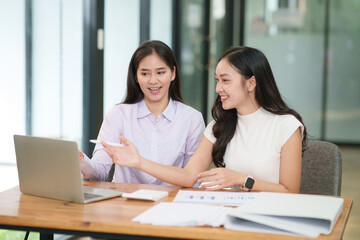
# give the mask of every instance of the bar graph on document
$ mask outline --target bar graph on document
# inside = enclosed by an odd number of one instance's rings
[[[198,203],[209,204],[213,204],[231,206],[238,206],[246,202],[253,200],[259,193],[247,192],[242,192],[220,191],[199,191],[183,190],[179,190],[174,200],[172,201],[177,202]]]

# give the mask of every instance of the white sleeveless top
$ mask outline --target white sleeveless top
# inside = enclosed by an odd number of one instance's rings
[[[304,126],[292,115],[276,115],[267,111],[260,107],[256,112],[246,115],[238,115],[238,119],[235,134],[227,146],[224,156],[224,160],[226,168],[245,173],[259,179],[278,184],[280,176],[280,160],[281,148],[300,126],[302,135],[303,135]],[[215,121],[213,120],[208,125],[205,130],[204,134],[213,144],[216,140],[212,131]]]

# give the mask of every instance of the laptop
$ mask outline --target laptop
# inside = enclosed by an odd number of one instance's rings
[[[20,189],[22,193],[72,202],[83,203],[87,203],[110,198],[117,197],[122,195],[121,191],[83,186],[80,167],[80,163],[77,144],[77,142],[54,139],[30,136],[18,135],[14,135],[14,139],[17,165]]]

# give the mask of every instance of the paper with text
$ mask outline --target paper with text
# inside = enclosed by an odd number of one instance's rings
[[[208,205],[204,205],[188,203],[160,202],[160,203],[142,213],[133,219],[132,221],[141,223],[146,224],[161,225],[166,226],[209,226],[218,227],[224,224],[226,216],[227,216],[229,211],[234,208],[229,207]]]

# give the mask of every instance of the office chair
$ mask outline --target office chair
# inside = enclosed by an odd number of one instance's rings
[[[341,192],[342,168],[342,161],[341,152],[338,146],[330,142],[310,140],[309,139],[307,147],[303,153],[302,162],[302,167],[300,193],[312,194],[331,195],[340,196]]]

